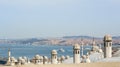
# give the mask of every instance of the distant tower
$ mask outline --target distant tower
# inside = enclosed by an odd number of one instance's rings
[[[83,48],[84,42],[83,44],[83,39],[81,39],[81,56],[83,56]]]
[[[51,64],[57,64],[57,51],[56,50],[52,50],[51,55]]]
[[[80,46],[77,44],[76,43],[73,47],[73,62],[76,64],[80,63]]]
[[[10,57],[11,59],[11,52],[9,47],[8,52],[8,62],[12,61],[11,60]]]
[[[105,35],[104,38],[104,58],[108,58],[112,57],[112,37],[109,35]]]
[[[92,47],[92,51],[96,51],[95,50],[96,43],[93,37]]]
[[[10,47],[8,50],[8,59],[6,65],[11,65],[11,56]]]

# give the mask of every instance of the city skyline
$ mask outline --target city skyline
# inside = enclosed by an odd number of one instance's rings
[[[42,1],[38,0],[32,1],[34,0],[22,0],[18,1],[14,0],[0,0],[0,23],[0,38],[23,38],[42,37],[53,37],[72,36],[84,35],[102,37],[106,34],[109,34],[113,36],[119,36],[119,32],[120,18],[119,20],[120,14],[120,1],[118,0],[102,0],[98,1],[94,0],[54,0],[46,0]]]

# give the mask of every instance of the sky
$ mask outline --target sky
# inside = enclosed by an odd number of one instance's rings
[[[120,22],[120,0],[0,0],[0,39],[9,38],[26,38],[45,37],[53,37],[72,36],[84,35],[93,36],[102,37],[106,34],[110,34],[113,36],[119,36]]]

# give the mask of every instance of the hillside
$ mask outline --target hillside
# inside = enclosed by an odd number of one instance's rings
[[[6,43],[7,44],[23,44],[38,45],[72,45],[76,43],[79,43],[80,45],[81,41],[82,38],[85,45],[88,44],[92,44],[93,39],[94,37],[94,41],[95,40],[97,44],[102,44],[103,42],[103,38],[88,36],[63,36],[65,37],[57,38],[38,38],[40,39],[36,38],[22,39],[13,39],[15,40],[11,39],[13,40],[9,39],[5,40],[7,39],[0,39],[0,43],[2,44]],[[116,36],[112,37],[113,39],[113,44],[120,44],[120,36]]]

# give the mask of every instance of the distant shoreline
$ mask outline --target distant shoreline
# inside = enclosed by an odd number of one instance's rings
[[[63,36],[65,37],[55,38],[35,38],[21,39],[0,39],[0,43],[3,44],[1,43],[6,44],[19,44],[34,45],[40,45],[44,44],[49,45],[71,45],[76,43],[81,44],[81,40],[83,40],[84,45],[89,44],[91,44],[92,40],[93,42],[93,37],[96,42],[96,44],[103,44],[103,38],[90,36]],[[120,37],[118,36],[114,36],[112,37],[113,39],[113,44],[119,44],[120,46],[120,41],[119,43],[120,39]]]

